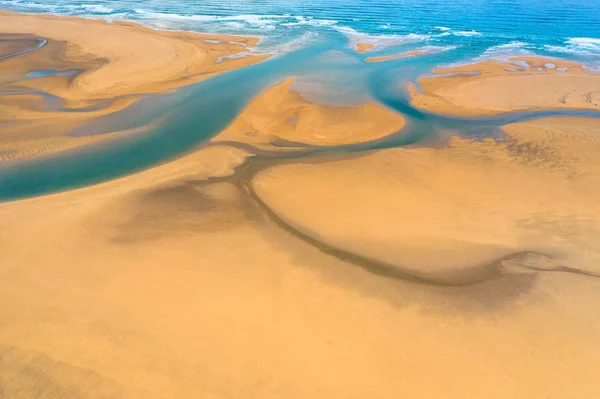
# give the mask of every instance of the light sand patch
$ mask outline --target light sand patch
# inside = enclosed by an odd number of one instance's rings
[[[489,270],[485,266],[513,253],[532,251],[550,255],[558,265],[600,273],[600,247],[596,239],[600,231],[600,207],[597,198],[600,193],[600,169],[596,160],[600,150],[600,124],[594,119],[555,118],[511,125],[505,128],[509,138],[505,141],[486,140],[476,141],[454,138],[448,148],[391,149],[371,153],[356,159],[274,166],[257,175],[253,182],[257,194],[278,216],[304,233],[330,245],[383,263],[421,278],[459,283],[483,277]]]
[[[366,59],[366,62],[371,63],[387,61],[397,59],[403,58],[424,54],[424,51],[420,50],[412,50],[414,51],[409,51],[404,53],[384,56],[372,57]]]
[[[362,43],[358,42],[357,44],[356,42],[356,51],[359,53],[364,53],[370,50],[376,46],[374,44],[366,43]]]
[[[252,144],[262,148],[270,148],[279,141],[324,146],[330,146],[363,142],[380,139],[398,131],[403,127],[405,122],[402,116],[378,104],[373,103],[350,107],[322,105],[306,101],[297,93],[289,90],[294,79],[289,79],[266,90],[255,98],[230,126],[212,140],[216,142],[233,140]]]
[[[420,93],[411,85],[412,105],[419,108],[438,113],[464,115],[486,115],[520,111],[546,109],[577,109],[600,110],[600,74],[584,71],[580,64],[560,60],[532,57],[517,57],[510,60],[514,62],[527,62],[529,69],[510,63],[487,62],[437,70],[436,74],[454,74],[450,76],[427,77],[419,79],[419,83],[425,92]],[[548,68],[548,64],[552,64],[555,68]],[[562,72],[557,69],[568,68]]]
[[[483,283],[465,287],[436,287],[380,277],[323,253],[272,224],[233,181],[206,180],[229,174],[251,154],[225,145],[207,149],[147,171],[93,187],[0,205],[0,383],[4,399],[56,396],[121,399],[206,397],[211,398],[353,398],[426,397],[528,398],[546,396],[587,398],[598,396],[596,365],[600,332],[598,302],[600,281],[583,276],[560,273],[547,274],[518,269]],[[306,207],[333,208],[322,196],[323,186],[314,192],[301,192]],[[380,204],[372,197],[351,211],[347,218],[364,218],[363,209]],[[391,168],[380,163],[381,171],[374,174],[369,163],[363,165],[365,178],[382,175]],[[417,178],[421,169],[444,173],[425,160],[415,163]],[[382,224],[398,224],[393,213],[377,227],[389,232]],[[332,187],[330,200],[338,202],[337,187]],[[354,180],[350,184],[370,186],[369,180]],[[294,194],[307,182],[295,180]],[[363,231],[363,237],[378,237],[376,231]],[[408,178],[406,169],[398,171],[398,179]],[[449,174],[426,173],[440,180]],[[321,185],[332,184],[329,172]],[[452,166],[450,153],[444,166]]]

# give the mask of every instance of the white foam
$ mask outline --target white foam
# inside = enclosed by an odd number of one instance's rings
[[[545,49],[549,51],[568,54],[577,55],[592,56],[596,56],[600,55],[600,39],[592,38],[571,38],[566,40],[562,46],[552,45],[546,45]]]
[[[481,33],[474,30],[470,30],[472,31],[458,31],[452,32],[453,35],[458,36],[470,37],[473,36],[479,36],[483,35]]]
[[[339,22],[335,20],[315,19],[311,17],[295,16],[296,21],[287,22],[281,23],[281,26],[303,26],[303,25],[324,27],[336,25]]]
[[[533,55],[531,51],[526,48],[529,46],[527,43],[516,41],[511,42],[500,45],[494,46],[487,49],[482,55],[477,58],[477,61],[485,60],[500,61],[508,61],[509,58],[516,56]]]
[[[89,4],[83,4],[80,6],[84,9],[94,13],[111,13],[115,10],[111,8],[103,5]]]
[[[434,28],[442,31],[451,31],[451,28],[446,27],[442,26],[434,26]]]
[[[372,35],[362,32],[360,32],[352,28],[345,26],[340,26],[336,25],[332,28],[342,33],[347,37],[353,48],[358,43],[372,44],[378,49],[392,46],[429,40],[432,37],[429,35],[417,34],[413,33],[405,35],[389,34],[391,35]]]

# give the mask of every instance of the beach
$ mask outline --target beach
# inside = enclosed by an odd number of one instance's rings
[[[134,103],[144,95],[169,91],[218,74],[264,60],[268,55],[247,55],[237,58],[227,58],[247,51],[258,43],[258,38],[241,36],[201,34],[185,32],[155,31],[133,23],[103,21],[40,15],[25,15],[0,11],[0,38],[5,38],[5,50],[0,49],[6,58],[2,60],[3,75],[0,79],[0,92],[12,92],[0,98],[1,115],[0,123],[11,122],[3,128],[0,138],[0,160],[11,161],[74,148],[116,136],[112,134],[84,137],[65,137],[65,131],[73,130],[94,118],[116,112]],[[37,45],[46,42],[41,48],[12,57],[7,56]],[[44,98],[50,96],[61,106],[52,108],[44,105]],[[38,77],[29,78],[25,75],[38,71],[51,71]]]
[[[538,56],[512,56],[504,62],[485,60],[445,68],[443,49],[379,50],[387,40],[405,47],[417,38],[357,40],[354,32],[337,47],[330,43],[271,55],[251,54],[260,39],[252,36],[156,30],[133,23],[1,11],[0,22],[0,91],[24,90],[0,99],[0,398],[341,398],[594,398],[600,394],[597,382],[600,282],[600,180],[599,75],[579,62]],[[99,134],[70,134],[105,126],[107,116],[126,121],[142,121]],[[89,180],[60,180],[77,166],[95,177]],[[15,189],[20,177],[32,180],[32,191]],[[240,17],[220,16],[215,23],[240,23]],[[25,79],[27,72],[64,71]],[[430,55],[436,68],[417,68]],[[135,165],[113,173],[112,164]],[[60,99],[60,107],[47,109],[53,97]],[[458,30],[460,40],[477,36]],[[339,96],[318,96],[329,89]]]

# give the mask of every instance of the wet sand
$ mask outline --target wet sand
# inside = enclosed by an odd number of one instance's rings
[[[42,38],[48,43],[37,50],[1,59],[0,95],[1,123],[6,123],[0,134],[0,151],[4,162],[58,151],[104,139],[110,135],[82,138],[65,137],[66,133],[97,116],[117,111],[137,101],[139,95],[166,91],[196,82],[224,71],[238,68],[264,60],[268,55],[248,55],[238,58],[221,58],[245,52],[258,42],[258,38],[239,36],[202,34],[151,30],[136,24],[44,15],[27,15],[0,11],[0,56],[17,53],[32,46]],[[93,112],[72,113],[49,109],[43,97],[49,95],[62,102],[63,109],[97,106]],[[57,71],[63,73],[37,77],[26,77],[27,73],[36,71]],[[31,125],[36,127],[36,136],[31,135]],[[22,133],[28,129],[28,136]]]
[[[580,64],[561,60],[532,57],[514,57],[509,61],[518,63],[487,62],[435,70],[436,74],[449,76],[420,77],[419,83],[423,90],[422,94],[411,85],[412,105],[425,110],[438,113],[468,116],[489,115],[518,111],[546,109],[569,109],[600,110],[600,74],[585,71]]]
[[[405,53],[382,56],[372,57],[366,59],[366,62],[372,63],[379,62],[387,61],[397,59],[424,54],[424,51],[420,50],[416,50],[412,51],[406,52]]]

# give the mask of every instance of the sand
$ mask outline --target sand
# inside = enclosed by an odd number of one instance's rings
[[[49,42],[40,49],[0,60],[0,122],[4,126],[0,135],[0,148],[1,160],[8,161],[51,153],[102,140],[110,135],[85,138],[68,137],[67,133],[92,118],[119,110],[135,102],[140,94],[163,92],[213,76],[221,72],[249,65],[265,59],[269,55],[248,55],[217,62],[220,58],[242,53],[258,43],[258,38],[239,36],[202,34],[152,30],[136,24],[44,15],[29,15],[0,11],[0,57],[18,52],[35,45],[41,37]],[[54,96],[63,102],[62,108],[75,108],[101,105],[95,112],[69,113],[49,110],[40,94],[1,95],[16,90],[28,90]],[[32,78],[26,78],[26,72],[49,70],[75,73]],[[32,138],[33,125],[37,134]],[[204,41],[218,39],[218,43]],[[23,137],[24,129],[30,133]]]
[[[553,59],[530,57],[515,57],[509,61],[527,63],[529,68],[511,63],[485,62],[457,67],[436,70],[436,74],[444,75],[454,74],[450,76],[437,76],[418,79],[424,93],[421,93],[411,86],[412,105],[431,112],[469,116],[501,114],[502,113],[543,109],[569,109],[600,110],[600,74],[586,71],[577,63]],[[547,68],[546,64],[551,64],[555,68]],[[568,68],[561,73],[558,68]]]
[[[356,51],[359,53],[364,53],[370,50],[376,46],[374,44],[366,43],[361,43],[359,42],[355,44],[356,48]]]
[[[523,398],[555,396],[576,398],[597,396],[596,369],[600,327],[597,307],[600,279],[576,273],[538,272],[521,265],[540,265],[541,255],[512,259],[495,266],[503,271],[472,285],[452,287],[379,274],[349,257],[347,262],[321,251],[275,222],[248,196],[243,173],[232,175],[235,167],[252,159],[248,151],[218,144],[148,171],[80,190],[0,204],[0,382],[4,398],[72,397],[93,398],[245,398],[368,397]],[[541,251],[542,238],[550,241],[569,262],[582,244],[589,250],[586,270],[595,270],[597,204],[597,166],[589,157],[598,147],[594,125],[583,119],[554,119],[505,127],[511,138],[505,142],[455,140],[449,148],[386,150],[351,159],[275,166],[259,174],[252,184],[261,198],[281,216],[317,239],[357,252],[370,250],[361,240],[370,239],[372,257],[400,254],[389,246],[402,247],[425,268],[429,250],[445,261],[460,251],[486,260],[490,246]],[[450,233],[461,246],[437,246]],[[418,238],[427,248],[419,249],[405,235]],[[582,186],[577,202],[568,202]],[[553,267],[554,256],[543,267]]]
[[[371,63],[380,62],[398,59],[403,58],[424,54],[424,51],[420,50],[412,50],[414,51],[410,51],[403,53],[383,56],[371,57],[366,59],[366,62]]]
[[[275,85],[257,96],[229,127],[219,134],[213,141],[241,141],[262,149],[293,149],[299,145],[333,146],[377,140],[398,132],[405,124],[404,118],[395,112],[375,103],[370,103],[357,106],[330,106],[309,102],[303,99],[299,93],[289,90],[294,78],[288,78],[283,82]]]
[[[216,398],[502,398],[592,398],[600,396],[597,380],[600,326],[600,293],[599,198],[600,182],[598,121],[584,118],[550,118],[504,126],[505,138],[476,141],[454,136],[445,147],[391,149],[372,152],[285,160],[281,151],[288,146],[316,145],[323,147],[381,139],[404,126],[403,117],[375,103],[357,107],[334,107],[311,103],[290,89],[291,78],[259,94],[226,130],[192,154],[154,168],[92,187],[0,204],[0,395],[2,399],[67,398],[145,399]],[[2,103],[3,109],[30,109],[33,122],[52,127],[34,106],[39,99],[14,96]],[[252,153],[275,149],[277,159]]]
[[[498,142],[490,139],[480,142],[454,138],[448,148],[393,149],[371,153],[357,158],[277,166],[260,173],[253,182],[260,198],[284,220],[303,232],[333,246],[384,264],[392,269],[433,281],[460,283],[483,278],[495,260],[525,251],[532,251],[558,257],[557,265],[580,268],[600,273],[600,249],[594,238],[599,233],[600,209],[595,198],[600,194],[600,171],[595,160],[600,150],[600,126],[597,120],[558,118],[506,126],[508,139]]]

